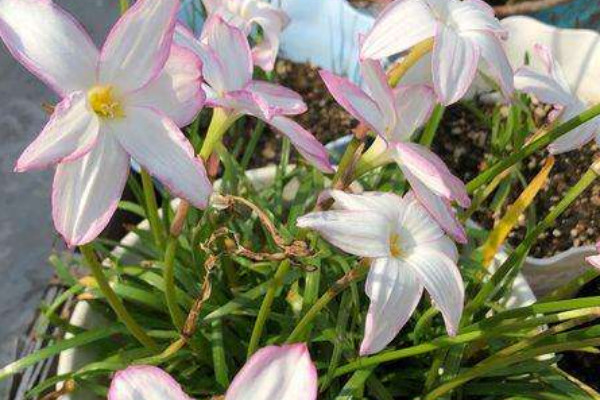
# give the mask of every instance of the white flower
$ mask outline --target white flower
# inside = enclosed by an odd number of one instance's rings
[[[335,199],[336,210],[312,213],[298,219],[298,226],[317,230],[328,241],[345,252],[371,259],[371,265],[366,284],[365,290],[371,301],[366,321],[365,334],[360,351],[361,355],[379,352],[392,341],[409,319],[418,304],[424,288],[428,291],[435,304],[441,311],[449,334],[456,335],[463,309],[464,295],[464,286],[457,264],[458,253],[455,245],[410,193],[402,197],[387,193],[369,193],[361,195],[354,195],[332,190],[331,195]]]
[[[212,190],[202,162],[195,157],[193,149],[178,127],[191,121],[204,104],[205,96],[201,87],[201,62],[190,50],[171,45],[179,0],[139,0],[115,24],[100,52],[80,25],[69,15],[48,0],[0,0],[0,36],[10,51],[25,67],[55,90],[62,98],[44,129],[34,142],[26,149],[17,162],[15,170],[20,171],[45,168],[57,164],[52,194],[54,224],[70,246],[89,243],[104,229],[116,209],[128,175],[131,156],[174,192],[198,207],[204,207]]]
[[[539,44],[534,46],[534,51],[546,69],[543,73],[538,72],[529,67],[523,67],[517,70],[515,77],[515,87],[519,90],[533,95],[542,102],[554,105],[556,109],[550,116],[551,120],[567,121],[581,113],[588,108],[586,104],[574,94],[568,84],[561,68],[548,47]],[[557,154],[580,148],[594,138],[600,145],[600,118],[596,117],[569,132],[553,142],[548,148],[551,153]]]
[[[379,59],[406,51],[415,45],[427,39],[434,38],[432,69],[434,87],[440,103],[447,105],[457,102],[465,95],[474,80],[482,58],[487,62],[487,67],[498,82],[504,94],[508,97],[513,91],[513,72],[502,45],[507,33],[495,17],[493,9],[482,0],[396,0],[384,9],[366,38],[361,49],[361,57]]]
[[[220,16],[233,25],[240,29],[247,35],[251,33],[254,23],[261,27],[263,36],[261,41],[253,47],[252,52],[253,62],[267,72],[273,70],[279,48],[280,41],[279,37],[284,28],[289,24],[289,18],[285,12],[264,1],[256,0],[202,0],[209,15],[215,14]]]

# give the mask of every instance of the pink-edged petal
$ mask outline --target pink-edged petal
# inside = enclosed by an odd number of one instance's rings
[[[352,116],[368,125],[371,128],[381,135],[385,135],[385,126],[383,122],[384,118],[382,112],[377,105],[375,101],[357,86],[346,79],[338,76],[328,71],[321,70],[320,74],[329,91],[340,105],[349,112]]]
[[[266,71],[272,71],[278,54],[281,33],[290,22],[288,15],[282,10],[264,2],[253,2],[248,5],[247,12],[250,23],[256,23],[261,27],[263,35],[262,40],[252,48],[252,55],[254,64]]]
[[[178,126],[182,127],[191,123],[203,106],[206,96],[202,88],[202,63],[195,53],[181,46],[172,45],[170,55],[160,75],[147,86],[131,94],[128,98],[129,103],[134,105],[151,107],[159,110],[173,120]]]
[[[470,201],[464,183],[452,174],[448,168],[438,156],[425,147],[414,143],[394,143],[395,158],[403,171],[408,171],[426,186],[435,193],[449,200],[454,200],[463,207],[469,207]]]
[[[227,23],[217,13],[208,18],[204,26],[201,37],[201,43],[211,50],[218,61],[222,74],[213,78],[208,71],[204,71],[208,83],[217,91],[231,91],[243,89],[252,79],[253,65],[250,47],[245,34],[239,29]],[[210,62],[204,66],[210,67]]]
[[[279,116],[276,116],[268,123],[288,138],[294,146],[302,155],[309,162],[314,166],[323,172],[328,173],[335,172],[329,160],[329,155],[326,148],[308,131],[291,119]]]
[[[467,243],[468,240],[465,229],[458,220],[455,212],[447,199],[442,198],[433,192],[408,170],[405,170],[404,173],[412,188],[415,196],[431,216],[442,228],[447,233],[460,243]]]
[[[391,223],[384,213],[372,211],[360,211],[334,210],[334,211],[310,213],[297,219],[297,227],[308,228],[318,231],[328,242],[348,253],[364,257],[390,257],[389,243]]]
[[[361,74],[372,99],[376,102],[383,116],[385,128],[393,127],[397,120],[395,105],[394,93],[388,83],[387,77],[380,61],[369,59],[360,61],[361,69]]]
[[[548,150],[553,154],[559,154],[580,148],[589,142],[597,135],[600,130],[600,118],[596,118],[574,129],[557,139],[548,146]],[[568,121],[581,113],[587,109],[586,105],[582,102],[578,101],[573,104],[566,106],[561,114],[561,121]]]
[[[261,97],[268,106],[272,115],[295,115],[303,113],[307,110],[307,107],[299,94],[283,86],[261,81],[251,81],[245,89]]]
[[[409,319],[417,306],[422,295],[423,287],[418,278],[409,265],[402,261],[394,258],[379,258],[372,261],[365,287],[365,291],[370,300],[370,306],[366,317],[365,332],[360,349],[361,356],[377,353],[385,348],[396,336]]]
[[[217,9],[223,5],[224,1],[222,0],[202,0],[202,2],[207,12],[207,13],[211,14],[217,11]]]
[[[402,213],[399,223],[407,230],[411,233],[412,242],[409,246],[413,248],[420,244],[434,242],[439,240],[445,236],[444,232],[414,195],[413,191],[409,191],[402,199]]]
[[[195,155],[192,146],[179,129],[169,118],[152,109],[144,107],[130,107],[126,109],[126,118],[113,120],[110,125],[111,133],[115,135],[121,144],[136,161],[148,170],[150,174],[167,186],[172,193],[186,200],[198,208],[205,208],[208,203],[208,199],[213,190],[203,164]]]
[[[102,49],[98,69],[100,83],[116,85],[123,92],[133,91],[141,88],[159,75],[168,58],[176,22],[176,15],[179,9],[179,0],[138,0],[118,21],[111,30]]]
[[[97,140],[100,124],[98,117],[89,108],[86,94],[79,92],[74,92],[62,100],[56,107],[49,121],[39,135],[27,148],[18,159],[15,168],[16,172],[45,168],[56,163],[72,161],[88,153]]]
[[[397,116],[397,120],[394,129],[388,137],[389,141],[400,142],[408,141],[413,136],[414,132],[426,122],[430,116],[436,101],[435,93],[430,85],[413,85],[399,86],[395,92],[395,104]]]
[[[257,351],[247,362],[234,378],[225,395],[225,400],[317,400],[317,370],[310,357],[309,351],[304,343],[279,346],[267,346]]]
[[[534,44],[534,50],[535,54],[539,57],[546,68],[547,73],[558,83],[565,93],[571,93],[571,90],[567,80],[561,67],[557,60],[555,58],[550,48],[544,45],[540,44]]]
[[[552,77],[548,75],[542,74],[533,70],[528,67],[522,67],[516,71],[514,78],[515,88],[519,90],[534,96],[540,101],[545,103],[564,106],[572,103],[575,99],[570,92],[565,91],[559,83]]]
[[[480,55],[480,49],[469,40],[458,35],[451,27],[444,25],[439,25],[435,39],[432,62],[433,64],[433,80],[436,93],[437,93],[439,102],[446,106],[452,104],[463,98],[474,80],[477,71]]]
[[[402,200],[399,196],[393,193],[371,192],[364,192],[359,195],[355,194],[351,194],[338,190],[331,190],[328,195],[335,200],[334,208],[352,211],[375,211],[384,214],[389,221],[398,221],[400,218],[400,204]]]
[[[481,51],[481,55],[486,62],[490,72],[499,84],[502,91],[505,97],[509,97],[514,91],[514,72],[508,60],[504,47],[498,38],[492,34],[487,32],[470,32],[463,35],[477,45]]]
[[[597,256],[592,256],[586,257],[586,262],[587,262],[595,268],[600,270],[600,255],[595,255]]]
[[[360,55],[362,59],[370,58],[379,59],[405,51],[423,40],[433,37],[435,33],[435,17],[426,3],[421,0],[398,0],[388,5],[378,17],[373,27],[364,40]]]
[[[414,251],[406,260],[407,264],[411,266],[412,270],[430,295],[435,305],[441,312],[443,316],[448,334],[451,336],[457,335],[464,304],[464,284],[458,268],[454,261],[444,254],[431,250],[429,251]]]
[[[507,37],[507,30],[500,24],[499,20],[489,13],[489,9],[483,7],[476,2],[470,1],[452,1],[450,3],[448,19],[454,23],[459,32],[476,31],[488,32],[503,37]]]
[[[192,398],[186,395],[179,384],[167,373],[158,367],[143,365],[133,366],[116,373],[111,383],[108,394],[108,400],[192,400]]]
[[[43,81],[61,96],[65,96],[72,92],[88,88],[95,82],[98,51],[83,27],[62,9],[49,0],[1,0],[0,5],[0,36],[13,56],[18,60],[31,72]]]
[[[92,150],[84,156],[72,162],[60,163],[57,167],[54,179],[52,193],[52,213],[55,226],[70,247],[88,243],[95,239],[107,225],[116,209],[127,179],[129,171],[129,156],[110,132],[105,132],[103,126],[96,143]]]

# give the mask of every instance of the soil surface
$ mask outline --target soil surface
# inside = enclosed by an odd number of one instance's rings
[[[446,112],[434,143],[434,150],[463,181],[467,182],[472,179],[485,167],[487,139],[490,134],[489,128],[483,125],[467,110],[463,106],[457,105],[449,108]],[[596,183],[581,196],[574,203],[557,221],[554,227],[543,233],[532,250],[531,255],[537,257],[547,257],[570,248],[594,244],[600,237],[600,183]],[[556,162],[547,183],[533,202],[539,219],[543,218],[554,204],[560,200],[569,188],[577,182],[595,158],[600,157],[600,151],[596,143],[590,143],[581,149],[555,156]],[[521,171],[528,182],[535,177],[548,154],[545,152],[531,156],[523,161]],[[503,216],[506,206],[500,214],[482,213],[475,214],[475,219],[486,227],[491,228],[496,220]],[[525,233],[525,218],[521,218],[519,228],[512,232],[509,238],[509,243],[514,246],[520,243]],[[539,106],[534,113],[540,126],[547,110]],[[519,184],[509,197],[507,204],[512,204],[523,189]]]

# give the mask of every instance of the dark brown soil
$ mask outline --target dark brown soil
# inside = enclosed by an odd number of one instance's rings
[[[458,104],[449,108],[444,117],[433,148],[457,175],[466,182],[474,178],[479,171],[485,168],[486,152],[489,130],[475,119],[470,112]],[[585,193],[559,218],[554,227],[543,233],[530,254],[536,257],[547,257],[570,248],[593,244],[600,238],[600,183],[596,183]],[[600,151],[595,143],[590,143],[582,149],[556,156],[556,162],[549,180],[534,202],[538,218],[543,218],[551,207],[559,201],[567,190],[578,181],[594,159],[600,156]],[[548,153],[544,152],[530,157],[523,162],[521,170],[527,181],[531,180],[539,171]],[[525,219],[521,218],[520,225],[509,237],[509,243],[516,247],[523,238],[525,233]],[[497,215],[477,213],[474,218],[486,227],[491,228],[493,224],[502,214]],[[512,203],[523,189],[519,184],[510,196],[508,204]],[[536,112],[541,123],[542,112]]]

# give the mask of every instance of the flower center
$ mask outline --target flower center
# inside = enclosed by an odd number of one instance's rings
[[[93,110],[99,117],[113,119],[120,118],[125,116],[122,105],[118,98],[114,95],[113,86],[95,86],[88,91],[88,100]]]
[[[390,252],[393,257],[397,258],[401,257],[405,255],[405,251],[404,250],[400,244],[400,235],[397,233],[392,233],[389,238]]]

